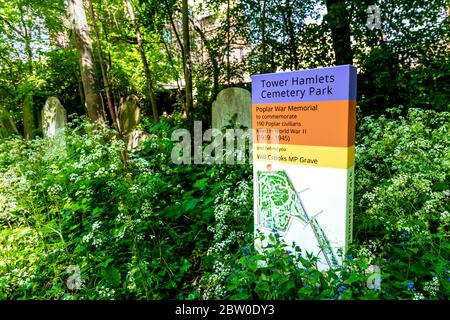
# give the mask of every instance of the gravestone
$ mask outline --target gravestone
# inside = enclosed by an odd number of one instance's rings
[[[124,101],[121,102],[119,109],[118,116],[122,132],[125,135],[133,131],[133,130],[140,122],[140,110],[138,106],[137,97],[133,95],[127,97]]]
[[[149,134],[141,130],[133,130],[125,136],[126,140],[127,148],[128,151],[134,150],[143,142],[150,138]]]
[[[140,118],[141,114],[140,109],[138,105],[138,100],[136,96],[132,95],[127,97],[124,101],[122,101],[119,107],[119,111],[118,116],[120,125],[123,135],[124,141],[126,144],[129,151],[136,149],[140,143],[148,139],[149,135],[145,132],[141,130],[135,128],[140,122]]]
[[[52,138],[59,134],[63,134],[67,123],[67,114],[65,109],[57,97],[49,97],[46,102],[42,111],[42,119],[43,133],[44,137]]]
[[[252,77],[252,89],[253,127],[255,131],[253,143],[254,197],[254,213],[255,229],[267,234],[274,231],[290,245],[298,245],[304,251],[312,253],[319,258],[318,269],[334,268],[341,263],[341,255],[347,248],[352,239],[353,194],[354,180],[356,102],[356,68],[349,65],[335,67],[257,75]],[[254,242],[257,248],[263,247],[264,243]]]
[[[218,95],[212,106],[212,128],[221,129],[231,123],[235,122],[237,127],[241,125],[248,128],[252,128],[252,118],[251,95],[249,91],[242,88],[233,87],[222,90]]]

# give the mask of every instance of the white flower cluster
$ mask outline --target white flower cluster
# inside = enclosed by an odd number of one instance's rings
[[[143,241],[145,236],[143,235],[145,234],[139,234],[136,236],[137,240],[142,241]]]
[[[26,287],[31,286],[31,284],[35,276],[30,270],[30,273],[27,267],[22,267],[24,268],[15,268],[11,270],[6,274],[5,274],[3,279],[4,283],[4,288],[10,288],[15,286]]]
[[[224,279],[229,273],[231,270],[225,266],[223,262],[219,261],[215,261],[213,268],[213,273],[208,275],[207,280],[208,282],[202,295],[202,298],[206,300],[216,298],[214,297],[219,297],[226,293],[226,290],[223,284],[222,285]]]
[[[106,168],[102,167],[99,167],[97,171],[94,174],[94,178],[100,178],[104,177],[107,173],[107,172]]]
[[[84,198],[88,198],[92,196],[93,194],[93,190],[91,189],[81,189],[75,192],[75,197]]]
[[[203,294],[203,299],[210,299],[217,298],[226,292],[223,284],[225,277],[229,274],[230,270],[222,261],[226,261],[230,258],[228,252],[231,245],[237,242],[238,239],[244,236],[243,231],[235,231],[230,224],[234,223],[235,219],[239,218],[242,214],[238,209],[242,203],[248,203],[252,195],[249,181],[240,181],[235,185],[231,185],[223,190],[221,194],[215,199],[214,217],[215,221],[213,225],[208,226],[208,230],[213,234],[213,245],[207,250],[207,255],[213,257],[220,257],[220,260],[215,260],[213,268],[213,273],[205,275],[200,282],[200,285],[204,287]]]
[[[96,238],[92,241],[92,245],[93,245],[97,248],[98,248],[103,244],[103,240]]]
[[[72,173],[71,175],[70,173],[69,180],[70,182],[74,183],[78,183],[80,180],[80,176],[76,173]]]
[[[241,204],[247,201],[250,195],[251,191],[250,185],[248,181],[244,181],[242,180],[237,183],[237,188],[239,192],[238,192],[236,196],[232,198],[232,201],[236,204]]]
[[[119,224],[121,224],[120,230],[117,234],[117,239],[123,239],[127,230],[128,229],[133,229],[133,227],[132,222],[133,224],[132,218],[128,213],[127,207],[122,203],[124,202],[119,202],[117,207],[119,212],[120,213],[116,216],[115,221]]]
[[[109,288],[102,285],[98,290],[98,293],[100,297],[108,299],[114,299],[115,291],[114,289]]]
[[[140,186],[136,184],[132,185],[129,189],[129,192],[132,194],[140,194],[142,191]]]
[[[152,207],[149,201],[148,200],[144,200],[142,204],[140,209],[141,213],[140,215],[143,219],[147,219],[154,215],[154,212]]]
[[[90,232],[82,237],[82,242],[86,243],[90,243],[96,247],[97,248],[98,248],[103,244],[103,240],[99,238],[95,238],[95,231],[99,229],[101,226],[101,221],[96,221],[92,224],[91,228],[91,232]]]
[[[92,232],[88,233],[87,235],[83,236],[82,241],[82,242],[89,243],[90,241],[93,237],[94,236]]]
[[[51,196],[56,196],[62,193],[63,192],[63,188],[62,186],[58,184],[55,184],[47,188],[47,193]]]
[[[152,172],[150,168],[150,162],[145,159],[141,157],[131,157],[131,159],[129,161],[130,165],[132,165],[134,169],[137,169],[139,173],[143,174],[144,175],[148,175],[152,174]]]
[[[121,212],[116,216],[115,220],[118,222],[123,222],[128,218],[130,217],[126,216],[123,212]]]
[[[64,249],[62,248],[56,248],[54,249],[53,249],[43,253],[43,256],[47,258],[48,257],[52,255],[58,254],[64,252]]]
[[[369,241],[361,245],[358,251],[358,256],[365,257],[367,258],[369,263],[372,263],[377,257],[376,255],[378,246],[375,240],[371,239]]]
[[[101,221],[95,221],[92,225],[92,230],[96,230],[100,228],[101,226]]]
[[[436,296],[439,291],[439,281],[438,277],[434,276],[431,281],[425,282],[423,287],[425,292],[427,292],[430,298],[432,298],[436,297]]]
[[[415,294],[414,292],[413,299],[414,300],[425,300],[426,298],[423,293],[417,292]]]
[[[25,200],[30,194],[30,183],[25,176],[15,172],[11,169],[5,173],[0,176],[0,193],[2,194],[2,198],[0,198],[0,216],[2,215],[6,216],[9,214],[13,215],[15,211],[19,210],[19,203],[22,196]],[[20,168],[17,169],[20,171]]]
[[[236,210],[236,206],[246,202],[250,195],[250,189],[249,182],[245,181],[239,181],[236,186],[237,190],[236,194],[231,193],[231,187],[223,190],[222,194],[215,199],[215,208],[214,210],[215,224],[208,227],[208,230],[214,234],[214,240],[217,242],[223,239],[224,235],[228,235],[228,238],[235,238],[236,234],[230,234],[230,230],[229,221],[240,215],[240,211]]]
[[[20,286],[24,286],[30,283],[35,277],[34,273],[29,275],[27,271],[24,271],[23,273],[19,275],[19,279],[18,283]]]
[[[0,220],[10,220],[10,219],[18,209],[18,205],[17,201],[12,195],[8,195],[8,197],[0,196]]]
[[[440,216],[440,218],[441,222],[445,223],[449,223],[450,221],[450,213],[447,211],[443,211]]]

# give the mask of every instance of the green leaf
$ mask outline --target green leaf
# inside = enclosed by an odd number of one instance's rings
[[[76,224],[72,225],[69,229],[69,230],[73,230],[78,228],[81,226],[79,224]]]
[[[107,260],[99,264],[99,266],[103,268],[107,268],[107,267],[113,260],[112,258],[108,258]]]
[[[194,188],[201,189],[205,188],[207,185],[207,183],[208,179],[206,178],[202,178],[204,179],[198,180],[194,185],[193,184]]]
[[[111,265],[107,265],[109,266],[103,269],[102,269],[101,273],[104,279],[111,285],[115,287],[116,287],[120,284],[121,276],[121,275],[118,269]]]
[[[197,204],[199,201],[199,199],[193,198],[192,199],[188,201],[185,205],[185,209],[189,211],[190,210],[194,209],[194,208]]]
[[[361,275],[360,275],[356,273],[352,273],[349,277],[349,278],[344,282],[348,284],[352,284],[352,283],[357,281],[361,279]]]

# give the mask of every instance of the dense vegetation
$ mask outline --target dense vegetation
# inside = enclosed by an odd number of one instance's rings
[[[342,269],[321,273],[315,269],[315,259],[300,251],[289,253],[285,252],[277,234],[273,234],[271,247],[264,256],[253,251],[252,177],[250,165],[173,165],[170,159],[171,142],[169,136],[171,127],[166,123],[148,128],[155,134],[141,148],[130,156],[128,172],[124,170],[120,160],[121,142],[111,137],[112,132],[106,130],[91,134],[87,121],[73,121],[63,152],[55,152],[53,145],[44,139],[35,139],[29,145],[19,138],[4,141],[0,148],[0,218],[4,226],[1,232],[0,298],[84,299],[113,298],[144,298],[151,299],[174,298],[302,298],[415,298],[448,299],[450,290],[449,193],[449,113],[410,109],[407,116],[396,119],[387,116],[363,118],[358,133],[356,176],[355,241]],[[84,288],[71,292],[66,287],[68,265],[79,265]],[[380,267],[382,283],[378,291],[366,287],[368,266]],[[266,267],[258,267],[259,260],[267,261]]]
[[[261,0],[205,1],[195,6],[185,1],[122,0],[84,1],[13,0],[0,3],[0,299],[450,299],[450,134],[449,91],[448,0],[426,1],[387,0],[380,3],[382,26],[371,30],[366,27],[367,6],[377,1],[348,0],[270,1]],[[350,63],[358,66],[358,102],[355,183],[354,241],[340,269],[317,271],[317,258],[297,248],[291,253],[275,230],[268,239],[269,245],[264,253],[254,251],[253,238],[263,236],[253,229],[253,190],[252,165],[175,165],[171,159],[171,133],[178,128],[191,128],[193,119],[211,123],[211,105],[220,89],[232,86],[249,87],[244,75]],[[140,127],[150,138],[128,153],[116,115],[121,100],[136,94],[144,114]],[[70,116],[63,140],[43,138],[40,113],[47,97],[58,96]],[[204,33],[198,18],[207,10],[218,22],[214,33]],[[247,51],[242,59],[230,59],[231,48],[240,51],[239,42]],[[75,274],[80,274],[82,288],[71,290],[68,285]],[[73,18],[76,7],[85,13],[84,22]],[[66,5],[72,14],[66,17]]]

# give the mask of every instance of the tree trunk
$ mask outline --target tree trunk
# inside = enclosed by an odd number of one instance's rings
[[[30,74],[33,72],[33,68],[32,61],[33,56],[31,46],[31,33],[29,29],[27,21],[25,19],[25,15],[24,8],[21,4],[19,7],[21,24],[22,24],[22,35],[24,39],[25,45],[25,51],[27,58],[27,63]]]
[[[89,118],[93,122],[104,124],[105,122],[105,115],[102,104],[100,95],[97,86],[97,77],[95,71],[95,67],[92,44],[89,34],[89,30],[82,0],[68,0],[68,7],[72,22],[75,35],[77,49],[80,56],[80,66],[85,102],[85,107]]]
[[[163,0],[166,10],[167,15],[169,19],[174,33],[178,44],[179,45],[182,58],[183,70],[185,69],[185,56],[183,44],[174,21],[170,8],[169,4],[167,0]],[[182,107],[183,111],[187,116],[186,107],[186,101],[184,101]],[[177,86],[178,84],[178,79],[177,81]]]
[[[230,31],[230,6],[230,0],[228,0],[227,3],[227,10],[226,14],[227,24],[227,50],[226,54],[227,62],[227,85],[230,86],[230,58],[231,50]]]
[[[106,94],[108,107],[112,121],[117,133],[117,138],[125,141],[124,138],[120,121],[118,120],[118,116],[116,112],[112,95],[105,63],[104,58],[102,47],[100,40],[100,36],[95,13],[91,0],[88,0],[89,9],[92,17],[92,23],[94,28],[98,50],[98,54],[99,62],[101,69],[102,76],[104,88]],[[121,155],[125,170],[128,171],[128,153],[126,148],[121,150]]]
[[[0,138],[2,137],[4,138],[10,136],[11,134],[15,134],[19,135],[19,133],[10,113],[6,109],[1,106],[0,107]]]
[[[179,44],[182,55],[182,59],[184,59],[184,51],[183,44],[181,40],[177,29],[172,16],[169,5],[167,1],[168,0],[163,0],[165,5],[166,11],[170,21],[172,28],[177,40],[178,45]]]
[[[100,40],[98,27],[95,12],[91,0],[88,1],[89,8],[92,18],[92,23],[94,28],[98,50],[97,49],[98,54],[99,62],[101,68],[102,78],[107,100],[108,109],[115,128],[121,137],[121,130],[120,125],[118,121],[114,106],[113,98],[111,92],[111,90],[105,64],[103,57],[103,52]]]
[[[27,140],[31,140],[33,137],[33,107],[32,109],[33,103],[33,97],[32,93],[27,93],[25,97],[25,99],[23,103],[23,119],[24,135],[24,139]]]
[[[192,82],[192,76],[190,48],[189,22],[188,13],[188,0],[182,0],[182,14],[183,36],[184,60],[185,91],[186,107],[186,111],[188,122],[189,127],[193,130],[193,105]]]
[[[33,92],[31,86],[28,87],[22,107],[22,115],[24,134],[24,140],[31,140],[33,137]],[[33,56],[31,46],[31,33],[28,27],[27,21],[25,19],[25,15],[24,8],[21,4],[19,7],[21,24],[22,24],[22,34],[24,39],[25,45],[25,49],[27,60],[27,64],[29,75],[30,77],[33,73]]]
[[[169,63],[173,72],[173,75],[176,80],[177,86],[177,94],[180,95],[181,95],[181,88],[179,82],[179,75],[176,69],[176,67],[169,47],[167,43],[163,37],[162,36],[162,41],[164,45],[167,55]]]
[[[137,25],[135,16],[133,8],[130,0],[126,0],[127,9],[130,16],[131,21],[135,28],[136,36],[139,50],[144,68],[148,93],[148,97],[150,100],[152,109],[153,117],[153,122],[158,124],[159,120],[158,111],[155,92],[152,81],[152,77],[149,66],[148,61],[146,57],[142,39],[141,36],[138,25]]]
[[[353,54],[351,46],[350,13],[346,7],[345,0],[326,0],[327,12],[328,12],[326,18],[329,24],[331,31],[333,47],[335,54],[336,65],[351,64],[353,63]]]
[[[75,65],[73,65],[73,73],[75,77],[78,86],[78,90],[79,92],[80,98],[82,105],[85,105],[85,98],[84,93],[82,79],[81,81],[80,76],[77,69]]]
[[[106,43],[108,44],[107,57],[107,62],[108,64],[109,70],[112,70],[111,47],[109,38],[109,34],[107,26],[107,24],[105,24],[100,18],[101,23],[102,31],[105,37]],[[99,2],[100,10],[101,12],[102,10],[102,1]],[[109,9],[107,6],[106,10],[108,15],[110,14]]]
[[[209,57],[211,61],[213,69],[213,90],[211,98],[211,103],[213,102],[219,92],[219,80],[220,72],[219,65],[217,57],[217,53],[214,50],[211,44],[211,42],[207,39],[205,34],[199,26],[195,24],[193,20],[191,19],[190,18],[191,23],[194,28],[194,29],[199,35],[207,51]]]

